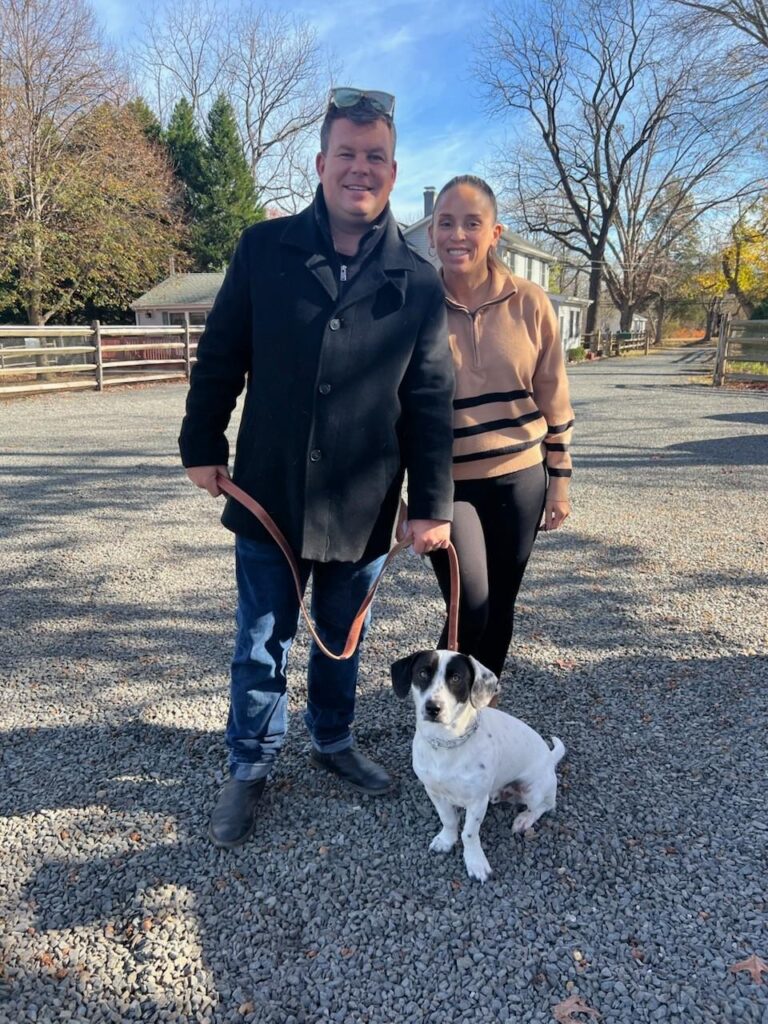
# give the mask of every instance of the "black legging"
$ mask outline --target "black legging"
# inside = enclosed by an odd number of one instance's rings
[[[499,477],[455,482],[454,517],[450,536],[457,552],[461,577],[458,638],[460,651],[473,656],[497,675],[501,675],[513,632],[515,602],[543,513],[547,480],[544,464],[538,465]],[[430,556],[444,599],[449,601],[450,583],[447,555],[441,551]],[[447,621],[438,644],[443,649],[447,642]]]

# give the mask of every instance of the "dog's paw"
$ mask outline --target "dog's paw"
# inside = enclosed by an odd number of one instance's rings
[[[467,871],[470,877],[482,883],[483,883],[492,875],[492,870],[481,848],[479,851],[473,851],[469,852],[465,851],[464,858]]]
[[[541,815],[534,813],[529,810],[527,810],[518,814],[514,820],[512,827],[513,833],[525,832],[534,825]]]
[[[432,840],[429,847],[430,851],[441,853],[448,853],[454,846],[458,836],[453,836],[442,829]]]

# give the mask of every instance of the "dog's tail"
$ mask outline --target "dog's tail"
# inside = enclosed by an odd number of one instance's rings
[[[560,739],[552,735],[551,739],[553,746],[551,753],[551,762],[553,766],[557,765],[564,756],[566,752],[564,745]]]

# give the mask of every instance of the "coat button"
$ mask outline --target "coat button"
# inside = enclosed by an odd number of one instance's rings
[[[310,461],[315,462],[321,461],[322,454],[319,449],[313,449],[310,453]]]
[[[331,390],[331,385],[327,383],[321,383],[318,389],[321,395],[325,395],[329,394]]]
[[[329,322],[329,328],[331,331],[335,331],[339,329],[341,325],[340,319],[333,317]]]

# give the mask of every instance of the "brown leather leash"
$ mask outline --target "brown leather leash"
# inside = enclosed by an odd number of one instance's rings
[[[299,568],[294,555],[284,535],[266,510],[254,499],[229,479],[218,473],[216,482],[220,490],[228,494],[251,512],[268,532],[283,552],[292,574],[301,610],[311,635],[320,649],[328,658],[338,661],[350,659],[357,648],[366,615],[385,571],[396,555],[408,545],[408,540],[398,541],[390,550],[379,574],[367,594],[351,625],[342,653],[336,655],[326,647],[318,635],[304,602]],[[458,651],[459,566],[455,549],[450,542],[447,551],[449,560],[451,593],[448,611],[448,650]]]

